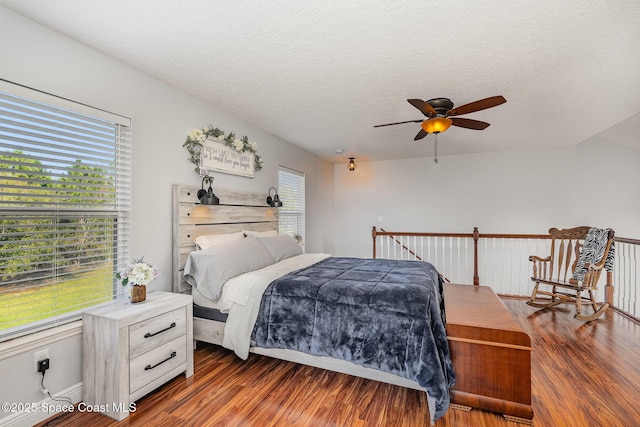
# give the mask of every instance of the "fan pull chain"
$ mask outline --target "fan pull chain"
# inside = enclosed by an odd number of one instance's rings
[[[435,133],[435,137],[434,154],[434,162],[437,163],[438,163],[437,154],[438,156],[438,133]]]

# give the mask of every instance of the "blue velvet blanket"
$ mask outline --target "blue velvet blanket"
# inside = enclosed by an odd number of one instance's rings
[[[441,279],[434,266],[428,263],[416,261],[390,260],[334,257],[326,259],[309,267],[289,274],[271,283],[264,294],[253,334],[254,343],[260,347],[289,349],[315,355],[342,359],[363,366],[387,372],[413,380],[424,387],[435,408],[430,408],[432,420],[440,418],[447,410],[450,402],[449,391],[455,380],[445,330],[445,318]]]

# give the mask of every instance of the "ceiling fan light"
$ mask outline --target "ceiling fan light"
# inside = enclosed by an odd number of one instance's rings
[[[452,120],[448,118],[444,117],[437,117],[430,119],[426,120],[421,123],[421,126],[424,131],[428,133],[432,133],[437,134],[445,131],[452,125]]]

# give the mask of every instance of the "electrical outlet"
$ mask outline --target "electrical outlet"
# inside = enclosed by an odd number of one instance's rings
[[[48,348],[34,352],[34,372],[38,372],[39,362],[46,359],[49,359],[49,349]]]

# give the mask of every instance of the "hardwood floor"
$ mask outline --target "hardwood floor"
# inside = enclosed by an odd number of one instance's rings
[[[137,402],[137,411],[120,423],[100,414],[75,412],[54,417],[39,425],[44,426],[260,426],[359,426],[363,427],[398,426],[429,426],[425,393],[255,355],[244,362],[228,351],[215,346],[199,343],[195,355],[195,375],[186,380],[182,375]],[[593,322],[585,323],[575,320],[570,307],[539,311],[520,300],[504,299],[505,304],[525,331],[531,336],[534,350],[532,362],[532,389],[535,426],[611,426],[630,427],[640,425],[640,326],[610,309],[605,316]],[[446,415],[435,423],[435,427],[456,426],[496,426],[515,427],[520,425],[499,415],[476,410],[468,412],[450,409]]]

